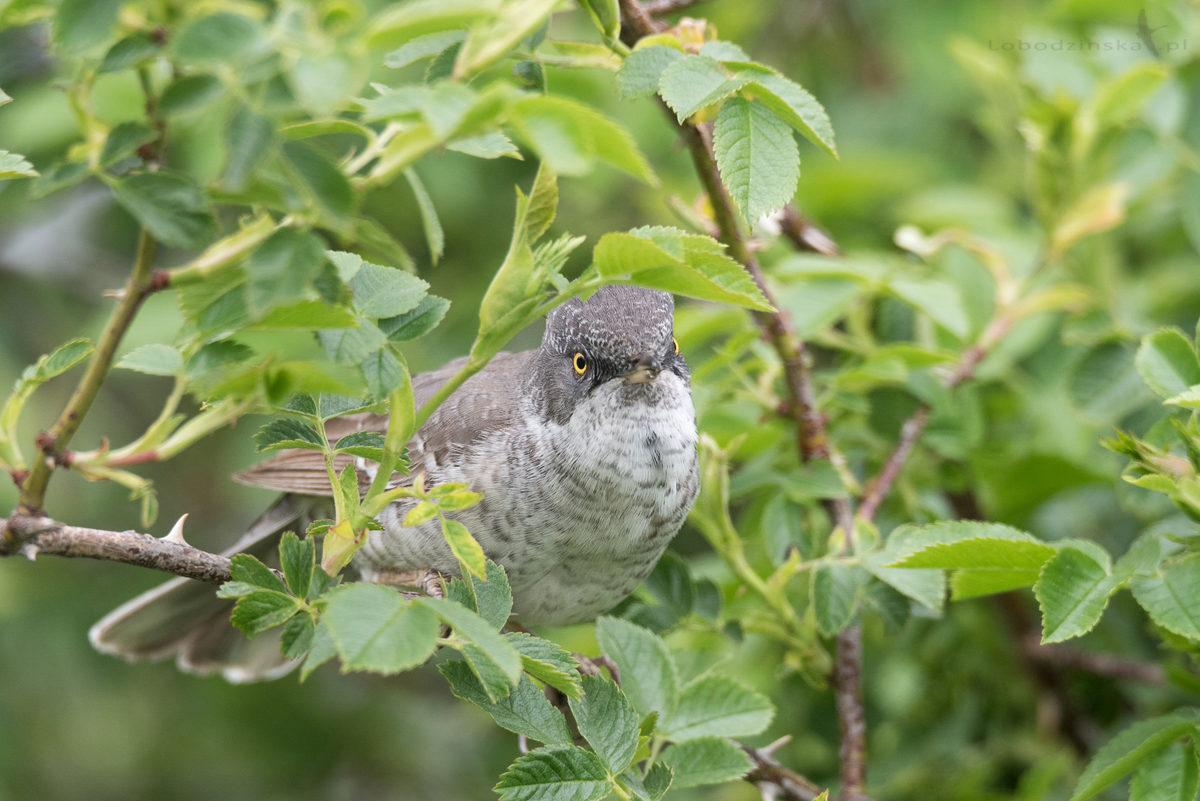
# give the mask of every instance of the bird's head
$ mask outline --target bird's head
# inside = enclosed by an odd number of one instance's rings
[[[543,341],[535,356],[531,398],[546,418],[563,424],[580,404],[591,398],[624,405],[675,402],[690,389],[690,373],[673,336],[673,299],[670,293],[631,286],[615,285],[603,287],[585,302],[575,297],[554,309],[548,317]]]

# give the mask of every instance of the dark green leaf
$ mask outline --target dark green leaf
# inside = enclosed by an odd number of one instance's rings
[[[369,459],[377,462],[381,461],[383,454],[384,434],[376,432],[354,432],[338,440],[334,448],[335,452],[342,452]]]
[[[281,567],[288,586],[293,594],[300,598],[306,598],[309,592],[315,567],[315,546],[312,540],[306,537],[302,540],[292,531],[284,533],[280,543],[280,555]]]
[[[161,46],[147,35],[139,32],[117,41],[107,52],[97,70],[101,74],[122,70],[139,64],[157,55]]]
[[[282,580],[269,568],[256,558],[248,554],[237,554],[231,558],[231,577],[233,581],[242,582],[266,589],[286,594],[286,588]]]
[[[1141,763],[1134,776],[1130,790],[1130,801],[1194,801],[1200,786],[1196,752],[1193,744],[1173,743]]]
[[[866,583],[867,573],[861,567],[834,562],[821,562],[812,573],[812,601],[818,629],[825,636],[833,636],[849,625],[857,609],[861,592]]]
[[[226,148],[228,155],[222,180],[225,187],[234,191],[244,189],[249,183],[251,177],[270,149],[275,139],[275,126],[271,119],[255,112],[247,106],[240,105],[230,120],[226,134]]]
[[[301,667],[300,678],[302,682],[318,667],[337,655],[337,650],[327,626],[323,622],[316,627],[309,652]]]
[[[490,714],[501,727],[543,743],[567,745],[571,743],[571,735],[563,715],[551,705],[545,695],[527,676],[523,676],[517,687],[506,696],[498,700],[492,700],[469,665],[461,661],[449,661],[439,665],[439,669],[448,682],[455,696],[474,704]]]
[[[234,65],[246,62],[260,53],[267,44],[260,24],[252,19],[235,13],[219,12],[195,20],[174,38],[171,45],[175,58],[186,63],[219,64]]]
[[[313,619],[310,614],[305,613],[296,615],[287,621],[281,633],[281,648],[284,655],[290,659],[296,659],[304,655],[313,644],[316,627]]]
[[[434,205],[423,184],[414,169],[409,168],[404,171],[405,178],[409,183],[418,205],[426,238],[430,251],[432,264],[436,265],[444,251],[444,233]]]
[[[162,114],[167,115],[179,114],[197,109],[215,100],[225,92],[221,82],[216,76],[209,74],[196,74],[182,77],[171,84],[164,90],[159,102],[159,109]]]
[[[279,418],[265,425],[256,432],[253,438],[259,452],[284,448],[300,448],[314,450],[320,450],[324,447],[319,434],[316,429],[304,422],[291,418]]]
[[[311,233],[288,227],[279,229],[261,244],[245,261],[245,270],[249,278],[248,299],[252,313],[261,314],[274,307],[301,299],[309,288],[325,261],[323,244],[320,239]]]
[[[264,630],[282,624],[299,611],[299,601],[285,593],[268,590],[256,590],[238,598],[231,616],[231,622],[247,636],[252,637]]]
[[[432,330],[441,322],[450,305],[449,300],[433,295],[426,295],[417,306],[403,314],[379,320],[377,324],[391,342],[409,341],[420,337]]]
[[[337,221],[344,221],[352,215],[356,204],[356,195],[347,177],[336,163],[314,146],[302,141],[287,141],[282,144],[281,149],[285,161],[294,172],[308,196]]]
[[[114,195],[119,203],[147,229],[154,238],[170,246],[185,249],[200,249],[213,238],[217,229],[215,220],[209,212],[203,193],[190,177],[167,172],[128,174],[113,185]]]
[[[644,716],[658,711],[660,718],[668,717],[676,705],[679,693],[676,667],[663,641],[647,629],[617,618],[601,617],[597,622],[597,638],[604,653],[614,660],[620,669],[622,689],[640,715]]]
[[[1130,588],[1135,598],[1157,624],[1174,633],[1195,640],[1200,640],[1200,560],[1190,559],[1161,567],[1158,576],[1135,575],[1131,580]]]
[[[329,358],[339,363],[349,365],[360,365],[368,356],[377,351],[386,343],[386,339],[378,327],[365,318],[359,317],[357,327],[323,330],[318,333],[318,337]]]
[[[567,745],[555,745],[537,749],[519,757],[502,776],[495,789],[505,801],[598,801],[608,795],[611,784],[604,766],[595,755],[578,747]]]
[[[119,124],[110,131],[100,157],[100,167],[107,167],[121,160],[134,154],[141,146],[154,140],[156,134],[150,127],[139,121],[130,121]]]
[[[1154,392],[1164,398],[1170,398],[1186,391],[1192,386],[1200,383],[1200,363],[1195,346],[1178,329],[1166,328],[1144,337],[1135,357],[1135,364],[1143,379]]]
[[[59,47],[70,52],[77,52],[87,50],[107,40],[116,23],[122,0],[63,0],[54,16],[53,35],[54,43]]]
[[[372,399],[385,400],[395,389],[402,385],[405,379],[405,374],[399,360],[389,347],[385,346],[367,355],[360,365],[366,378],[368,391]]]
[[[619,775],[631,764],[638,744],[638,715],[615,683],[595,675],[583,675],[583,696],[570,699],[569,704],[581,734],[593,748],[612,775]]]
[[[1058,642],[1087,633],[1098,623],[1110,596],[1120,583],[1118,578],[1112,575],[1107,554],[1102,554],[1100,561],[1094,555],[1074,547],[1062,547],[1043,567],[1034,589],[1043,617],[1043,643]]]

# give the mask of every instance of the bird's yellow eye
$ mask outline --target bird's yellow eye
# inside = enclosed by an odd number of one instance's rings
[[[674,351],[675,355],[678,355],[680,351],[680,347],[677,339],[673,337],[672,340],[674,347]]]
[[[573,366],[575,371],[580,375],[584,374],[587,369],[587,362],[583,354],[579,352],[575,352],[573,359]]]

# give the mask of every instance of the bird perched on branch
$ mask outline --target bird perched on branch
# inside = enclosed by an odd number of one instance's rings
[[[542,343],[536,350],[499,355],[441,404],[408,444],[410,475],[423,472],[430,483],[465,482],[484,496],[478,505],[447,514],[465,524],[489,557],[505,567],[514,593],[514,613],[523,625],[560,624],[590,620],[620,602],[647,576],[687,515],[698,490],[697,435],[688,368],[673,336],[673,300],[669,293],[627,286],[604,287],[588,300],[571,299],[550,313]],[[90,639],[98,649],[132,658],[176,657],[181,669],[203,673],[220,671],[232,681],[274,677],[290,668],[272,637],[245,640],[228,622],[229,602],[216,598],[210,586],[177,578],[123,605],[93,626]],[[331,488],[321,452],[287,451],[236,476],[242,482],[287,492],[230,550],[264,556],[274,551],[284,529],[304,530],[310,520],[326,516]],[[385,509],[353,563],[365,580],[384,580],[397,571],[429,569],[453,576],[460,571],[436,520],[410,527],[402,522],[415,501],[403,498]],[[360,413],[328,422],[330,440],[355,431],[385,431],[386,416]],[[461,360],[412,379],[417,405],[430,398],[461,367]],[[360,458],[356,468],[369,483],[375,464]]]

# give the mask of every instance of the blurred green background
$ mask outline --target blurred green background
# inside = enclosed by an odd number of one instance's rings
[[[826,105],[838,134],[840,162],[806,148],[797,205],[850,252],[888,249],[899,224],[958,225],[1001,236],[1033,226],[1018,133],[1003,126],[1001,98],[985,98],[953,52],[965,40],[1002,61],[1051,106],[1088,96],[1100,76],[1147,56],[1138,12],[1167,27],[1150,34],[1178,72],[1151,109],[1184,147],[1173,151],[1144,130],[1122,143],[1111,171],[1133,185],[1128,224],[1116,250],[1091,250],[1078,278],[1112,294],[1112,316],[1134,334],[1155,323],[1194,326],[1200,292],[1185,173],[1200,145],[1197,3],[1053,2],[826,0],[719,0],[696,7],[726,38],[805,85]],[[383,681],[322,669],[302,686],[293,679],[242,687],[181,675],[169,664],[125,664],[90,650],[85,631],[104,611],[161,580],[135,567],[50,558],[0,561],[0,799],[473,799],[490,797],[490,785],[517,753],[516,737],[495,728],[484,713],[454,699],[431,667]],[[971,799],[1059,797],[1077,759],[1059,738],[991,603],[952,605],[946,621],[914,620],[897,636],[868,627],[866,657],[871,779],[881,798]],[[24,366],[69,337],[96,335],[109,309],[102,292],[121,285],[136,243],[136,226],[100,185],[89,182],[40,202],[28,202],[22,182],[0,183],[0,385],[7,386]],[[409,245],[433,291],[454,301],[449,319],[408,361],[418,371],[463,353],[473,334],[473,310],[508,243],[513,185],[529,183],[535,164],[505,160],[481,162],[448,152],[426,158],[417,167],[442,215],[448,248],[440,264],[430,267],[413,198],[404,185],[377,191],[366,209]],[[1039,486],[1022,497],[1005,496],[1004,460],[984,494],[989,513],[1053,539],[1069,519],[1072,536],[1094,535],[1117,550],[1161,510],[1115,486],[1122,461],[1098,448],[1106,425],[1055,420],[1067,407],[1046,402],[1042,420],[1026,415],[1004,432],[1017,443],[1046,434],[1077,439],[1077,464],[1045,465]],[[550,70],[551,91],[603,99],[611,115],[627,124],[665,182],[654,192],[609,169],[561,182],[560,229],[588,235],[675,220],[671,197],[690,205],[699,191],[688,158],[653,101],[618,102],[610,75]],[[222,548],[272,500],[269,493],[237,486],[225,477],[253,460],[254,419],[246,419],[167,464],[145,467],[160,493],[159,533],[186,512],[188,539],[200,547]],[[64,95],[54,87],[59,67],[45,53],[46,28],[40,24],[0,31],[0,85],[16,102],[0,111],[0,147],[23,153],[39,168],[61,156],[76,131]],[[836,725],[831,696],[779,673],[772,648],[748,639],[733,670],[774,697],[780,713],[762,743],[789,731],[795,738],[780,759],[819,782],[837,776]],[[75,441],[81,448],[130,439],[156,413],[169,381],[117,371]],[[60,472],[52,482],[48,512],[59,519],[107,528],[137,527],[137,508],[123,490]],[[178,323],[169,294],[149,301],[122,349],[170,339]],[[1132,652],[1148,648],[1143,619],[1118,597],[1098,643]],[[189,139],[172,144],[172,155],[199,169],[214,161],[220,115],[191,124]],[[136,85],[113,77],[96,85],[97,110],[104,118],[126,119],[140,104]],[[1081,677],[1073,690],[1106,723],[1119,717],[1124,703],[1102,682]],[[48,385],[26,421],[26,441],[49,422],[70,393],[70,376]],[[1020,391],[1051,384],[1063,361],[1052,353],[1032,356]],[[671,797],[757,799],[751,786],[732,786]],[[704,557],[701,537],[685,527],[675,549]],[[587,626],[563,632],[564,644],[592,648]],[[1053,45],[1088,41],[1114,43],[1088,54]],[[579,14],[555,22],[585,36]],[[0,487],[0,510],[16,503],[12,486]],[[987,414],[1009,421],[999,395]],[[169,251],[158,255],[163,266],[181,261]],[[1069,473],[1091,460],[1094,472]]]

